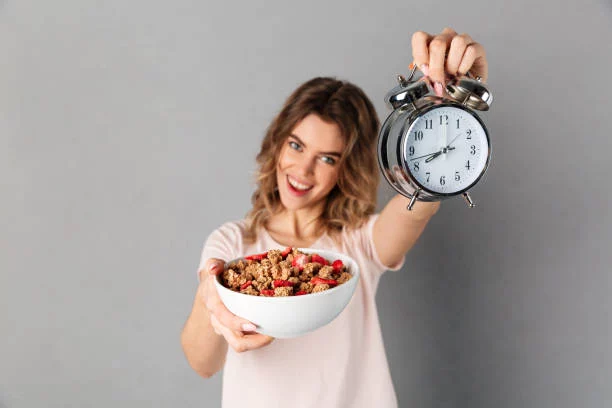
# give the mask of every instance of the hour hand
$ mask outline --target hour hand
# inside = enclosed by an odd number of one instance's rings
[[[435,152],[424,155],[410,159],[410,161],[418,160],[422,158],[434,155],[438,155],[441,154],[441,151],[437,151],[439,152]],[[428,160],[425,161],[429,161],[429,158]]]
[[[442,150],[439,151],[433,154],[424,161],[427,163],[428,163],[442,154]]]
[[[456,148],[454,147],[446,147],[435,153],[426,159],[425,162],[428,163],[430,162],[439,156],[443,154],[446,154],[448,151],[453,150]]]

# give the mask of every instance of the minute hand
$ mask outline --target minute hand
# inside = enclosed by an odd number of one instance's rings
[[[462,135],[461,133],[457,135],[446,147],[447,148],[448,148]]]

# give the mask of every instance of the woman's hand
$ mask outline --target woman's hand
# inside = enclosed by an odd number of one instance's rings
[[[420,31],[413,34],[412,39],[413,61],[419,68],[432,82],[437,95],[442,96],[449,77],[465,75],[469,71],[474,77],[479,76],[482,82],[486,82],[488,75],[488,65],[484,48],[481,44],[477,43],[467,34],[457,34],[452,28],[446,28],[439,34],[433,35]]]
[[[252,350],[266,346],[272,342],[275,338],[254,332],[257,327],[247,320],[239,317],[230,312],[221,301],[214,283],[215,276],[223,272],[225,263],[221,260],[211,258],[206,261],[205,268],[199,271],[201,282],[198,289],[198,294],[203,300],[209,315],[212,326],[217,334],[223,336],[229,345],[237,352],[242,352]]]

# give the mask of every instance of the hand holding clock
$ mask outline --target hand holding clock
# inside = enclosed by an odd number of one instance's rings
[[[484,47],[475,41],[467,33],[459,34],[451,28],[446,27],[441,33],[434,35],[421,31],[415,32],[412,37],[413,61],[419,68],[434,84],[434,90],[438,96],[443,96],[448,77],[465,75],[469,71],[474,77],[479,76],[484,84],[488,77],[488,64]]]

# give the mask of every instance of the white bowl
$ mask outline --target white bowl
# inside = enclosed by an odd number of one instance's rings
[[[277,297],[269,297],[249,295],[233,291],[223,286],[220,281],[222,275],[218,275],[215,284],[220,297],[225,306],[234,314],[248,320],[257,326],[257,332],[277,338],[288,338],[300,336],[319,328],[329,323],[339,315],[349,302],[355,291],[360,275],[359,267],[355,261],[346,255],[337,252],[305,248],[298,248],[304,253],[309,254],[316,253],[323,257],[331,262],[340,258],[352,277],[348,281],[333,288],[320,292],[297,296]],[[244,258],[239,258],[227,263],[226,265]]]

